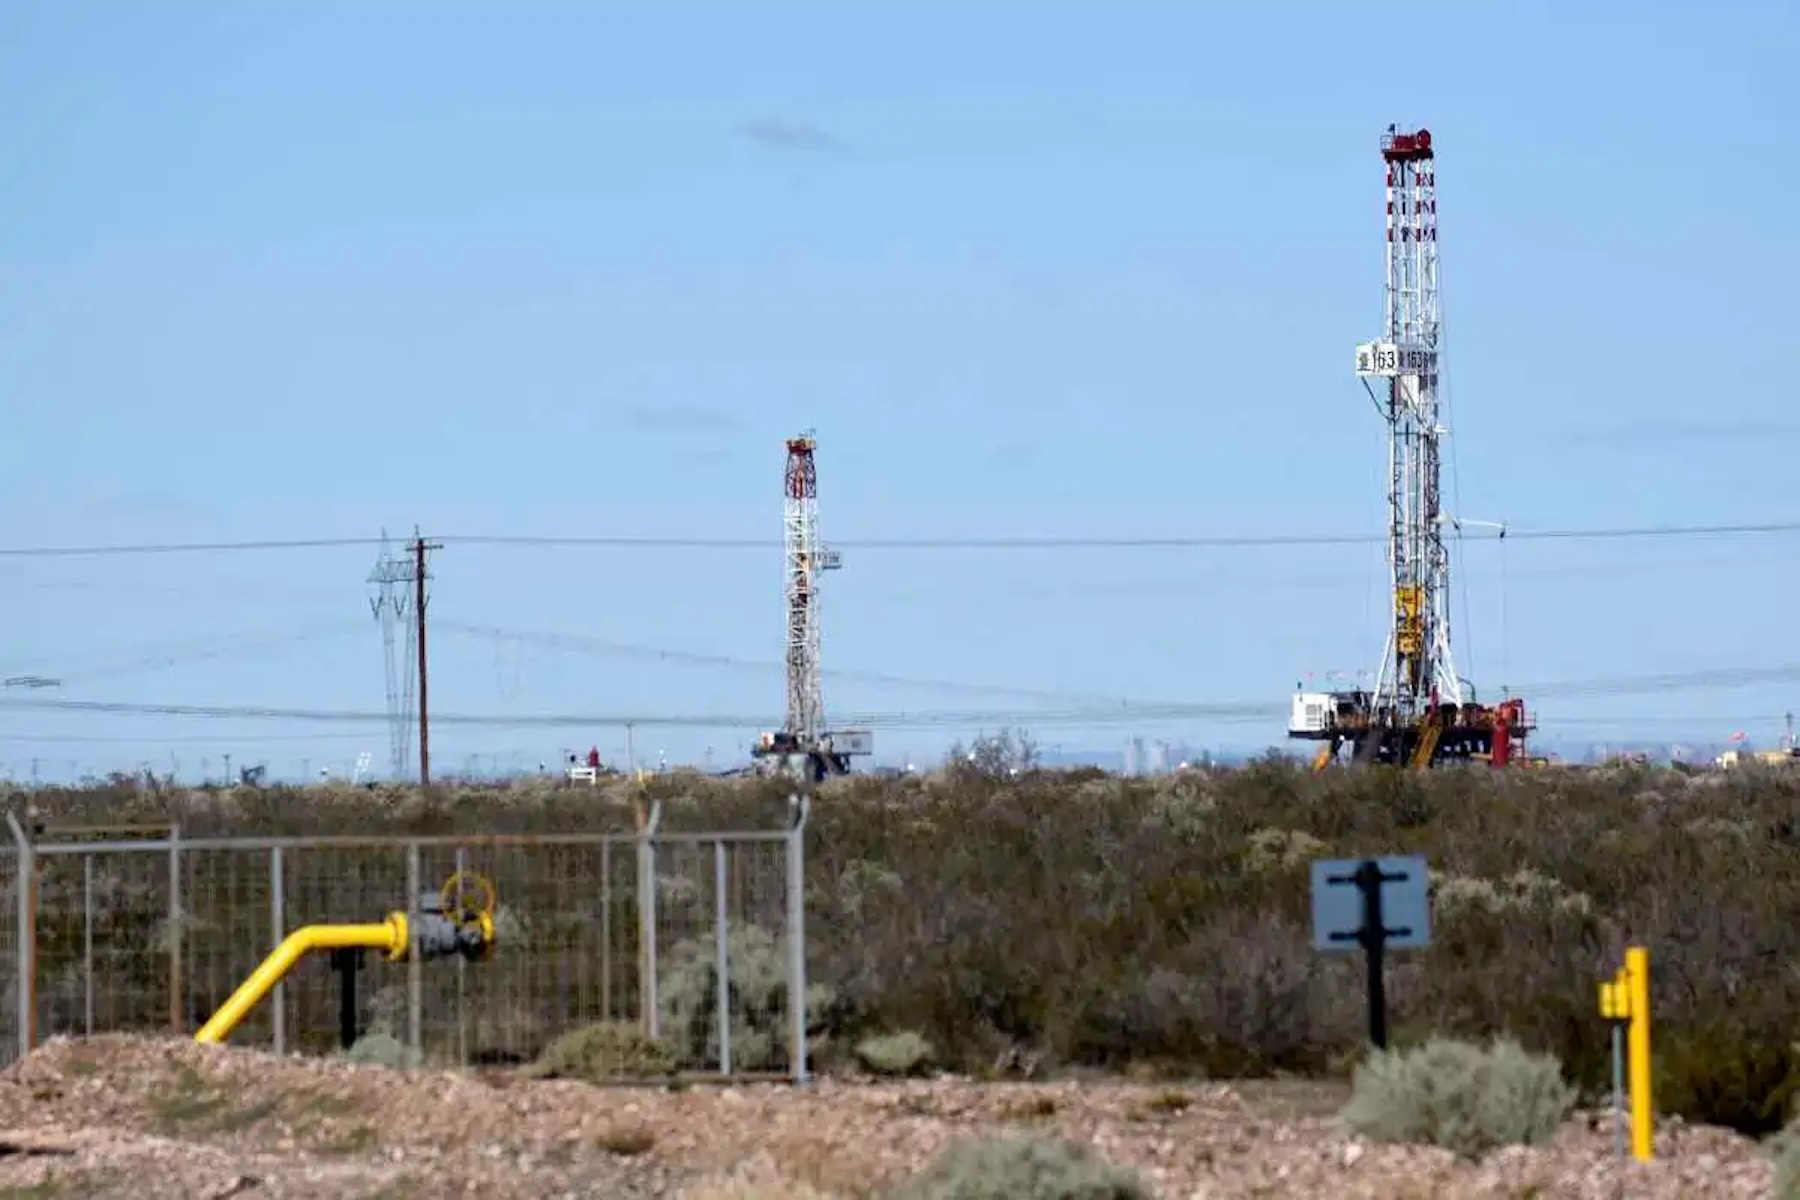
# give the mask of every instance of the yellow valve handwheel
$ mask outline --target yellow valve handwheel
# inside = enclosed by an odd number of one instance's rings
[[[440,892],[445,913],[458,916],[472,914],[490,924],[497,909],[497,889],[490,879],[470,871],[459,871],[448,879]],[[470,899],[472,895],[481,897],[479,904]]]

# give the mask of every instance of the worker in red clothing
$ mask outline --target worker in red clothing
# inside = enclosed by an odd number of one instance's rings
[[[590,748],[587,757],[586,765],[590,768],[597,769],[601,766],[601,760],[597,745]]]

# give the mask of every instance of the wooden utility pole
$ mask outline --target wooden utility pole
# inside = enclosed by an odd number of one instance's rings
[[[427,637],[427,551],[443,548],[441,543],[427,542],[416,527],[412,546],[414,561],[415,602],[414,606],[416,627],[419,764],[421,789],[429,788],[431,781],[429,746],[429,718]]]

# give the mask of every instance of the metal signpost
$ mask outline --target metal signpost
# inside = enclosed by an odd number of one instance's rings
[[[1314,947],[1325,953],[1347,953],[1361,947],[1366,959],[1369,1035],[1375,1048],[1385,1050],[1388,1041],[1383,957],[1389,949],[1423,948],[1431,944],[1427,860],[1418,856],[1383,856],[1364,859],[1325,859],[1312,862],[1312,913]]]

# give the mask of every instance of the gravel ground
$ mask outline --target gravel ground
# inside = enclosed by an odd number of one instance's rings
[[[479,1195],[497,1200],[567,1197],[694,1198],[856,1197],[919,1167],[949,1141],[969,1133],[1031,1130],[1067,1136],[1143,1173],[1161,1197],[1331,1197],[1335,1200],[1470,1197],[1690,1198],[1771,1196],[1772,1172],[1756,1144],[1725,1131],[1672,1125],[1659,1131],[1657,1163],[1645,1166],[1614,1161],[1610,1127],[1592,1115],[1570,1121],[1551,1147],[1503,1150],[1473,1164],[1434,1149],[1367,1144],[1346,1134],[1302,1085],[1206,1084],[1178,1088],[1118,1083],[984,1084],[952,1079],[898,1083],[822,1081],[811,1087],[594,1088],[574,1083],[526,1083],[507,1073],[401,1072],[194,1043],[108,1037],[53,1042],[0,1076],[0,1195],[272,1200],[278,1197],[419,1198]]]

